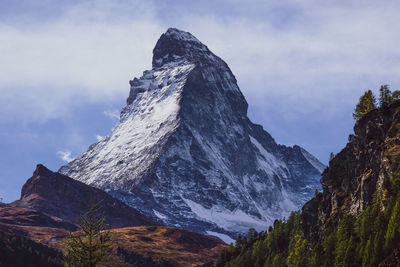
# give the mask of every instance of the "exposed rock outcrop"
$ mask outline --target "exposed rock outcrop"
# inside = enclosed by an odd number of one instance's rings
[[[344,214],[357,215],[373,202],[374,195],[376,201],[380,201],[383,195],[383,185],[388,182],[391,176],[400,171],[400,99],[386,107],[374,110],[367,114],[354,125],[354,135],[349,135],[349,141],[345,148],[332,159],[322,175],[321,181],[323,192],[306,203],[302,209],[303,227],[304,232],[313,240],[323,237],[323,233],[331,228],[336,228]]]
[[[119,200],[112,197],[104,191],[92,187],[61,174],[53,172],[39,163],[31,178],[23,185],[20,200],[15,201],[9,205],[34,210],[47,215],[58,218],[69,224],[75,224],[79,222],[80,216],[86,212],[88,203],[90,198],[98,207],[100,213],[106,218],[105,223],[108,227],[112,228],[145,225],[155,225],[156,223],[151,219],[142,214],[133,208],[128,206]]]

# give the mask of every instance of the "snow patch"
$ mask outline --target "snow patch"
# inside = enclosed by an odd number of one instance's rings
[[[205,232],[209,235],[214,236],[218,238],[227,244],[235,243],[235,240],[228,236],[228,235],[216,232],[211,231],[207,231]]]
[[[206,221],[214,223],[218,226],[230,231],[241,232],[246,232],[250,228],[254,228],[258,230],[264,230],[273,223],[270,221],[264,221],[254,217],[248,214],[243,211],[238,209],[233,211],[230,211],[220,206],[214,206],[210,209],[205,208],[200,204],[188,199],[182,198],[192,211],[194,213],[200,218]]]
[[[162,220],[166,220],[167,218],[167,216],[163,215],[163,214],[153,209],[154,214],[160,219]]]
[[[324,164],[323,164],[316,158],[304,149],[300,147],[300,150],[303,155],[311,165],[317,169],[320,173],[322,173],[326,167]]]

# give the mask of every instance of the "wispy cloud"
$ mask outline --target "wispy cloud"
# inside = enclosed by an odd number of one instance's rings
[[[129,80],[151,66],[152,47],[164,28],[158,24],[151,6],[141,1],[125,1],[114,4],[109,1],[83,1],[78,4],[66,6],[59,16],[38,18],[31,14],[15,22],[4,21],[0,16],[0,52],[2,56],[0,63],[0,89],[2,96],[0,100],[0,113],[12,114],[13,118],[17,117],[29,120],[44,120],[66,116],[72,108],[89,103],[109,101],[125,98],[129,90]],[[57,1],[48,3],[57,6]]]
[[[228,0],[214,1],[208,0],[186,3],[172,0],[158,1],[144,1],[136,0],[114,1],[99,0],[67,1],[46,0],[43,4],[33,0],[26,0],[23,5],[17,1],[5,0],[7,8],[0,9],[0,113],[0,122],[25,120],[29,122],[46,121],[68,117],[72,110],[78,110],[88,104],[112,103],[113,108],[122,104],[121,99],[126,99],[129,91],[128,80],[140,76],[142,71],[151,68],[152,50],[159,36],[169,27],[177,27],[191,32],[228,63],[238,80],[239,85],[250,105],[250,112],[260,115],[255,120],[272,129],[278,128],[276,137],[289,136],[281,141],[293,140],[292,125],[304,130],[304,139],[314,143],[314,135],[322,136],[329,133],[327,127],[313,128],[321,132],[309,133],[309,127],[298,123],[314,125],[329,121],[333,124],[347,120],[348,126],[353,123],[351,116],[353,107],[363,90],[378,88],[380,84],[391,84],[393,89],[400,88],[400,49],[400,25],[397,20],[400,2],[396,0],[380,1],[320,1],[314,0],[250,1]],[[117,113],[109,113],[107,116],[118,122]],[[89,133],[87,139],[93,138],[94,133]]]
[[[105,136],[96,135],[96,137],[97,141],[101,141],[104,137]]]
[[[107,110],[103,112],[104,115],[113,120],[119,121],[120,117],[120,113],[119,110]]]
[[[374,1],[323,2],[310,0],[304,1],[254,1],[250,3],[234,0],[228,0],[213,4],[206,11],[203,4],[182,5],[170,0],[162,4],[149,1],[95,1],[91,0],[63,6],[57,9],[56,16],[37,18],[32,13],[11,22],[0,19],[0,52],[2,56],[0,63],[0,89],[2,93],[0,100],[0,112],[32,120],[43,120],[65,116],[74,107],[90,102],[102,102],[125,98],[129,90],[128,80],[140,75],[143,70],[150,68],[152,49],[159,35],[170,26],[175,26],[192,32],[215,52],[228,62],[237,77],[243,91],[250,102],[261,107],[267,102],[279,105],[293,114],[315,112],[320,108],[327,117],[336,113],[343,106],[350,105],[355,101],[362,90],[384,83],[399,87],[400,55],[397,45],[400,41],[400,28],[397,11],[400,5],[397,1],[386,1],[378,4]],[[346,100],[338,103],[333,98],[339,94]],[[57,6],[57,1],[48,1],[46,8]],[[178,12],[180,16],[166,16]]]
[[[71,156],[71,152],[69,151],[58,151],[57,154],[62,160],[68,163],[74,160],[73,156],[72,158]]]
[[[265,4],[270,9],[264,11],[269,14],[268,10],[275,10],[281,17],[267,16],[263,19],[258,16],[241,16],[222,20],[215,16],[204,15],[194,16],[186,21],[187,28],[194,32],[219,55],[226,60],[238,79],[242,90],[250,102],[258,107],[279,106],[283,114],[297,118],[299,114],[319,112],[325,118],[335,116],[342,108],[352,106],[364,89],[377,88],[382,83],[389,83],[396,87],[400,87],[400,78],[397,74],[400,70],[400,53],[396,45],[400,42],[400,25],[396,22],[398,17],[395,6],[400,7],[400,3],[374,4],[365,0],[365,4],[354,5],[351,1],[347,4],[310,1],[284,1],[279,4]],[[248,5],[263,10],[262,1],[255,1],[260,4]],[[248,4],[234,1],[240,7]]]

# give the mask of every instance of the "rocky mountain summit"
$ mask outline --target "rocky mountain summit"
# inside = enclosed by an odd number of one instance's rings
[[[153,51],[153,68],[144,72],[142,77],[130,81],[130,91],[126,106],[122,110],[118,126],[107,136],[93,145],[78,158],[61,168],[59,172],[85,183],[102,189],[145,214],[160,220],[165,224],[216,236],[229,242],[238,233],[247,232],[248,228],[265,229],[276,218],[280,218],[301,207],[314,193],[319,186],[320,175],[325,166],[304,149],[298,146],[289,147],[277,144],[270,134],[259,125],[252,123],[247,116],[248,105],[228,65],[190,33],[171,28],[160,37]]]

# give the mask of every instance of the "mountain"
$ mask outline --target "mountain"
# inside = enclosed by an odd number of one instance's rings
[[[151,266],[155,267],[178,266],[199,266],[216,262],[220,251],[229,247],[218,239],[192,232],[170,227],[161,226],[147,217],[101,190],[89,186],[66,176],[53,172],[39,164],[31,177],[22,188],[21,199],[8,204],[0,203],[0,266],[61,266],[63,257],[61,252],[65,247],[67,234],[71,231],[79,230],[76,224],[80,216],[86,211],[85,204],[90,196],[94,202],[99,203],[100,212],[105,216],[106,224],[111,227],[112,245],[112,252],[121,259],[125,266]]]
[[[349,135],[349,141],[343,150],[332,159],[322,175],[321,182],[324,191],[304,205],[303,209],[304,232],[309,235],[311,239],[319,239],[329,228],[337,228],[340,221],[345,214],[357,216],[374,202],[378,202],[383,209],[383,197],[388,194],[388,186],[395,175],[400,174],[400,101],[396,101],[389,106],[373,110],[357,121],[354,127],[354,135]]]
[[[248,105],[228,65],[190,33],[170,28],[159,39],[153,51],[152,69],[144,72],[142,77],[131,80],[129,96],[120,116],[120,122],[110,134],[90,147],[85,153],[67,165],[60,168],[59,172],[85,183],[104,190],[147,215],[160,219],[165,224],[217,236],[227,241],[238,234],[245,232],[251,227],[261,229],[271,224],[275,218],[280,218],[301,207],[314,193],[319,186],[320,175],[325,166],[304,149],[296,145],[292,147],[277,144],[270,134],[259,125],[252,123],[247,116]]]
[[[217,266],[360,266],[380,267],[400,266],[400,100],[393,100],[390,104],[371,111],[358,120],[354,127],[354,134],[350,135],[348,144],[335,156],[330,161],[321,178],[323,192],[317,194],[304,205],[301,212],[293,212],[286,221],[275,221],[273,226],[266,232],[256,233],[250,230],[247,237],[238,240],[234,246],[221,253]]]
[[[94,188],[61,174],[53,172],[48,169],[43,165],[39,164],[34,172],[32,177],[23,185],[20,200],[15,201],[10,204],[9,208],[13,207],[20,208],[21,211],[38,212],[57,219],[67,225],[75,225],[79,222],[80,216],[86,212],[88,203],[90,199],[95,203],[98,203],[99,210],[105,217],[105,223],[108,227],[113,228],[144,225],[153,225],[158,224],[150,218],[142,214],[133,208],[114,198],[102,190]],[[45,226],[43,221],[38,221],[37,225]],[[63,227],[66,229],[71,229],[71,227]]]

